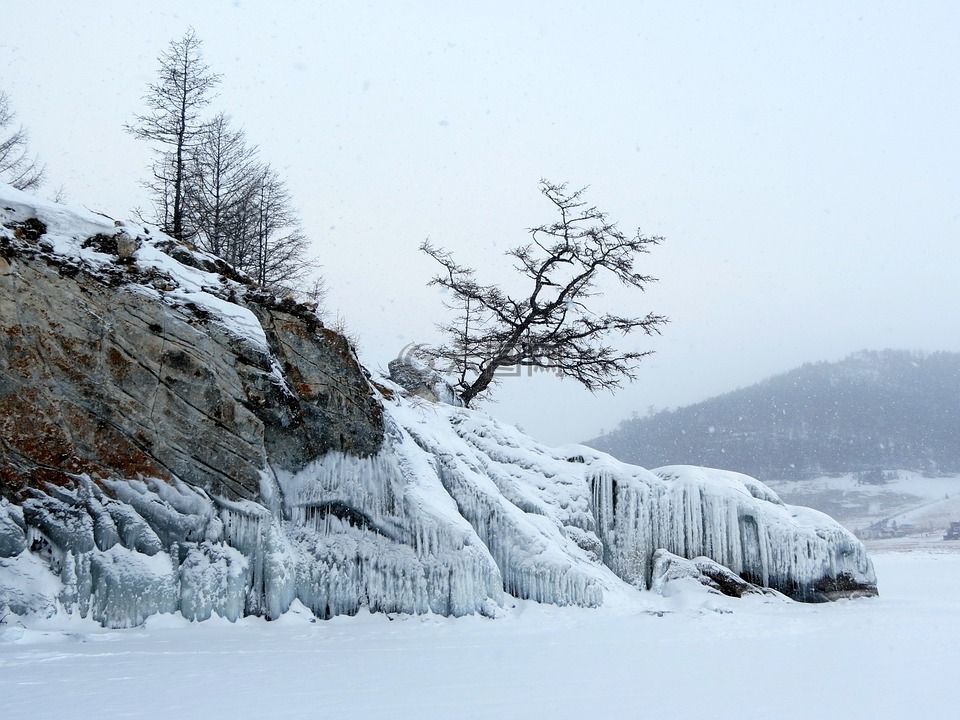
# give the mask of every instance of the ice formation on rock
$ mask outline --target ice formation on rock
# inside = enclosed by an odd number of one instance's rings
[[[683,558],[663,549],[658,549],[654,554],[653,560],[651,589],[661,595],[670,593],[670,583],[691,579],[717,593],[739,598],[751,594],[769,594],[778,595],[774,591],[766,590],[748,582],[732,571],[716,562],[703,556],[692,559]]]
[[[657,557],[708,558],[746,581],[804,601],[875,591],[875,576],[861,544],[832,520],[814,511],[784,506],[772,491],[746,475],[677,466],[648,472],[585,447],[548,448],[481,412],[425,400],[386,379],[370,381],[344,342],[301,307],[277,304],[217,265],[152,231],[131,236],[132,226],[115,227],[0,186],[0,405],[0,613],[76,613],[113,627],[137,625],[153,613],[178,612],[192,620],[253,614],[276,618],[298,600],[319,617],[354,613],[363,607],[386,612],[494,615],[507,594],[548,603],[597,606],[611,595],[652,587]]]

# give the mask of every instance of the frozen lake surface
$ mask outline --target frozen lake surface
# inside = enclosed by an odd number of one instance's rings
[[[116,632],[67,618],[25,628],[9,623],[0,627],[0,715],[7,720],[61,718],[393,718],[632,718],[644,716],[679,718],[934,718],[952,716],[960,696],[957,662],[960,633],[960,544],[943,543],[906,552],[874,552],[881,597],[819,605],[803,605],[764,598],[729,600],[686,588],[664,599],[647,592],[596,611],[517,602],[498,619],[365,615],[313,622],[293,612],[273,623],[258,621],[187,623],[173,616],[154,617],[144,627]]]

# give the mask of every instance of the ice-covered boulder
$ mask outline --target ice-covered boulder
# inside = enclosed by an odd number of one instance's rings
[[[4,499],[0,499],[0,558],[16,556],[26,548],[25,524],[23,520],[22,510],[16,506],[12,506]]]
[[[701,573],[721,577],[779,590],[798,600],[820,600],[876,590],[874,572],[860,542],[824,515],[783,505],[772,491],[750,477],[699,468],[673,467],[650,472],[581,446],[548,448],[482,412],[461,408],[435,375],[414,367],[392,368],[393,379],[413,393],[389,392],[391,381],[371,382],[344,339],[324,327],[310,308],[271,297],[214,257],[194,252],[151,229],[53,205],[0,185],[0,612],[77,613],[111,626],[136,625],[153,613],[178,611],[188,618],[280,616],[297,600],[320,618],[359,611],[495,615],[506,595],[552,603],[597,606],[615,595],[651,588],[659,550],[692,560]]]
[[[651,558],[659,548],[686,558],[708,557],[727,567],[751,583],[779,591],[796,600],[816,602],[854,594],[876,594],[876,580],[873,567],[860,540],[825,514],[811,509],[784,505],[773,491],[753,478],[737,473],[690,466],[673,466],[642,473],[625,464],[602,460],[589,480],[593,492],[601,539],[609,538],[604,561],[620,574],[629,578],[635,557]],[[643,584],[649,587],[651,564],[646,563]]]
[[[762,594],[764,590],[753,584],[746,581],[731,570],[708,558],[700,556],[691,560],[678,556],[663,549],[654,552],[651,589],[660,594],[665,594],[670,583],[678,580],[691,579],[717,593],[739,598],[751,594]]]

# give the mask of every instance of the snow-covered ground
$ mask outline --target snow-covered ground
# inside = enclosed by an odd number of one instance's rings
[[[642,592],[635,603],[597,609],[565,608],[518,601],[499,618],[370,615],[313,622],[295,611],[272,623],[252,619],[187,623],[175,616],[155,616],[143,627],[118,632],[73,619],[52,619],[46,627],[0,626],[0,715],[7,720],[57,718],[378,718],[743,718],[938,718],[951,716],[958,704],[956,639],[960,636],[960,543],[935,542],[908,552],[879,551],[874,557],[881,597],[808,606],[758,596],[734,601],[682,586],[669,598]]]
[[[960,477],[926,477],[919,473],[901,470],[894,473],[895,479],[880,485],[860,484],[852,474],[799,481],[765,480],[766,484],[775,490],[784,502],[812,507],[826,513],[850,530],[862,536],[870,536],[869,527],[881,523],[890,528],[903,528],[904,534],[933,537],[942,537],[951,523],[960,521]]]

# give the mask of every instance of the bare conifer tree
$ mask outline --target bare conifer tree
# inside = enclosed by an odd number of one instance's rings
[[[281,292],[299,289],[308,284],[309,277],[318,267],[308,255],[309,242],[301,227],[285,184],[269,164],[258,161],[258,147],[248,145],[243,130],[231,130],[228,117],[221,113],[205,126],[190,154],[185,191],[185,203],[190,224],[194,231],[193,241],[202,249],[217,255],[238,269],[250,275],[258,284]]]
[[[148,93],[144,97],[149,112],[135,116],[135,122],[127,126],[127,130],[136,136],[157,144],[156,150],[158,158],[153,167],[154,180],[145,184],[154,196],[157,224],[173,237],[182,240],[188,238],[193,232],[185,224],[185,188],[188,157],[202,131],[200,112],[211,101],[211,94],[220,81],[221,76],[211,72],[202,57],[202,42],[191,28],[180,40],[172,41],[158,59],[160,65],[158,82],[148,85]]]
[[[635,271],[635,258],[663,240],[659,236],[625,235],[605,214],[583,200],[584,190],[569,192],[566,186],[542,180],[539,189],[560,214],[555,222],[530,229],[531,241],[506,252],[529,288],[521,295],[513,297],[494,285],[482,285],[476,280],[474,269],[457,264],[450,253],[425,241],[420,248],[444,268],[430,283],[448,289],[453,299],[447,305],[457,313],[454,321],[438,326],[449,338],[445,345],[421,348],[421,354],[454,370],[458,390],[466,406],[496,383],[498,369],[512,366],[540,368],[576,380],[592,391],[619,388],[623,379],[634,380],[637,363],[652,351],[620,351],[608,343],[609,335],[637,332],[657,335],[667,319],[662,315],[626,316],[592,311],[586,302],[600,295],[596,283],[603,270],[624,285],[642,290],[657,279]]]
[[[247,231],[244,225],[245,206],[252,201],[252,186],[260,172],[257,160],[257,150],[248,146],[243,130],[232,130],[229,126],[229,118],[221,113],[204,126],[188,159],[185,186],[185,206],[189,224],[195,234],[194,241],[200,248],[214,254],[242,270],[245,255],[240,249]]]
[[[309,241],[303,231],[298,217],[293,209],[290,195],[285,184],[271,166],[267,164],[261,167],[252,185],[252,199],[250,221],[250,272],[258,283],[266,287],[292,289],[300,287],[317,268],[317,263],[308,256]]]
[[[19,126],[11,132],[7,129],[14,124],[15,113],[11,110],[8,95],[0,89],[0,180],[7,183],[20,190],[36,189],[43,184],[45,167],[36,156],[31,158],[28,151],[28,135],[23,127]]]

